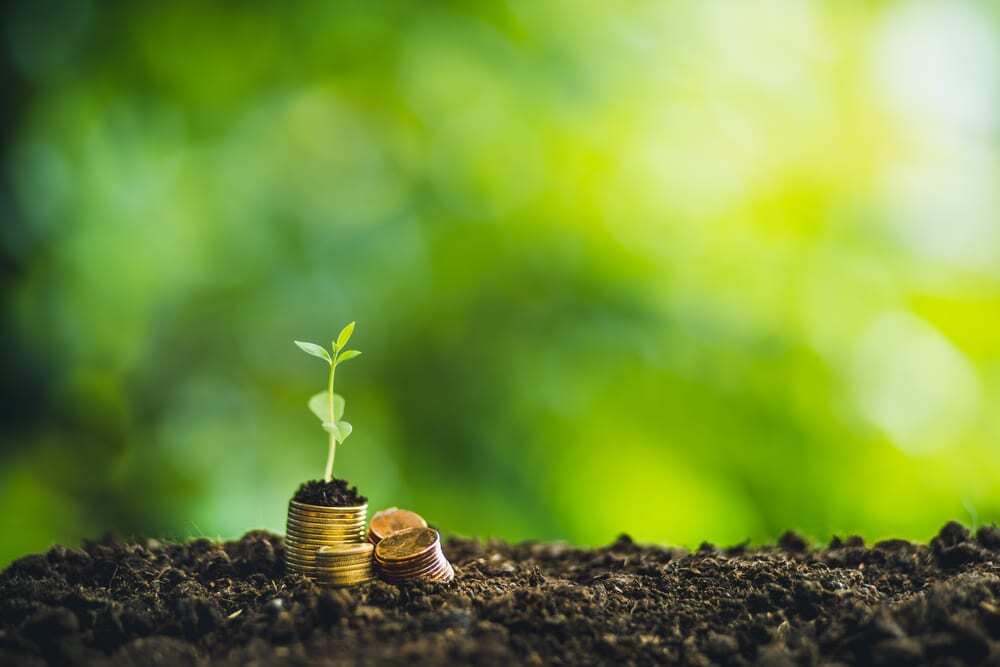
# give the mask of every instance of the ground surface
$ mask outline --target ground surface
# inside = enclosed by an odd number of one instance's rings
[[[451,585],[417,584],[400,588],[380,582],[348,590],[322,591],[303,579],[284,576],[281,538],[264,532],[249,533],[240,540],[221,544],[198,540],[184,545],[104,541],[22,558],[0,575],[0,664],[188,664],[211,661],[226,664],[474,663],[479,664],[794,664],[841,663],[884,664],[1000,664],[1000,531],[986,527],[973,536],[957,524],[948,524],[928,547],[895,540],[866,548],[857,540],[834,540],[827,549],[810,550],[800,538],[788,533],[775,548],[718,550],[706,544],[696,553],[636,546],[625,536],[605,549],[579,550],[557,545],[514,545],[451,540],[445,547],[458,575]]]

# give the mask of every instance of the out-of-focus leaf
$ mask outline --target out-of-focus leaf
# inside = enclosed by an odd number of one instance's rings
[[[297,346],[305,352],[309,354],[323,359],[328,363],[332,364],[332,359],[328,351],[323,347],[314,343],[299,341],[294,341]]]
[[[322,391],[311,397],[308,403],[310,409],[322,422],[326,422],[329,418],[329,414],[328,391]],[[334,393],[334,417],[339,420],[344,412],[346,401],[341,395]]]
[[[337,363],[338,365],[343,362],[354,358],[362,354],[359,350],[346,350],[340,354],[337,358]]]
[[[340,421],[338,422],[324,422],[323,427],[327,432],[331,433],[338,442],[344,442],[350,435],[353,429],[351,423],[344,421]]]
[[[337,349],[343,348],[347,343],[353,333],[355,327],[355,323],[353,320],[341,330],[336,341],[335,345]]]

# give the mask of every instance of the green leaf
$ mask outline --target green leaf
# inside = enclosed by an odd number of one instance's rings
[[[328,351],[323,347],[314,343],[299,341],[294,341],[297,346],[305,352],[311,355],[324,359],[328,364],[332,364],[332,359]]]
[[[338,365],[343,362],[354,358],[362,354],[360,351],[351,349],[353,350],[347,350],[339,354],[336,361]]]
[[[353,320],[341,330],[335,343],[335,348],[339,350],[345,346],[353,333],[355,327],[355,323]]]
[[[352,432],[352,425],[348,422],[344,421],[340,421],[336,423],[330,422],[324,422],[323,427],[325,430],[333,435],[337,442],[343,443]]]
[[[351,435],[353,429],[352,425],[348,422],[344,421],[339,421],[338,424],[339,430],[340,432],[338,440],[342,443]]]
[[[311,411],[319,418],[321,422],[326,422],[329,418],[328,391],[322,391],[310,398],[308,405]],[[344,412],[346,401],[341,395],[334,393],[334,413],[335,419],[340,419]]]

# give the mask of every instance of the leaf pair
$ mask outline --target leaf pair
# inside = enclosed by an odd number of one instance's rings
[[[308,354],[322,359],[332,366],[338,365],[343,362],[359,356],[361,352],[357,350],[345,350],[341,352],[336,341],[333,345],[334,354],[333,358],[328,351],[323,347],[312,342],[294,341],[297,346]]]
[[[320,420],[325,430],[333,435],[339,443],[344,442],[350,435],[352,431],[352,425],[348,422],[341,420],[346,404],[345,400],[340,394],[333,393],[333,416],[335,421],[330,421],[329,402],[329,392],[323,391],[316,394],[309,400],[308,405],[310,409]]]

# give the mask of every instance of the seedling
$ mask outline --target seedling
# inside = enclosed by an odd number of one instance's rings
[[[334,393],[335,370],[339,364],[359,356],[362,352],[352,349],[344,349],[354,330],[356,323],[352,321],[341,330],[336,340],[331,343],[330,351],[320,345],[310,342],[294,341],[296,345],[306,353],[324,360],[329,364],[329,370],[327,390],[316,394],[308,401],[309,408],[320,420],[329,437],[329,448],[324,480],[329,483],[333,478],[333,468],[337,443],[343,443],[352,433],[352,424],[341,419],[346,403],[341,395]]]

